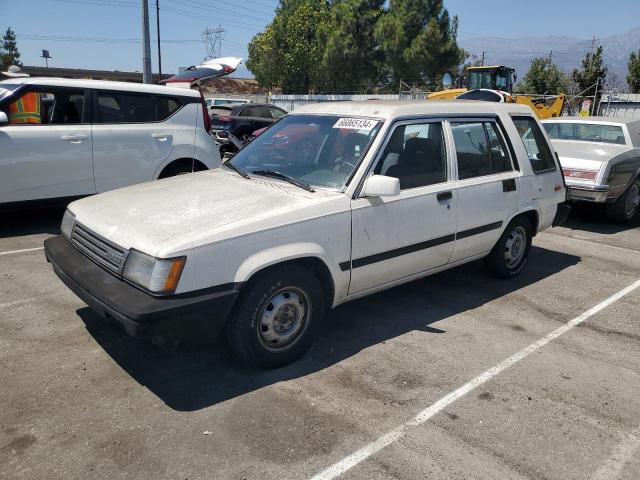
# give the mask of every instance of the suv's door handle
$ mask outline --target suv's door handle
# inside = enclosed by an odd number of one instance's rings
[[[168,134],[160,133],[152,133],[151,136],[152,138],[157,139],[160,141],[165,141],[167,140],[169,136]]]
[[[453,198],[453,195],[451,191],[447,191],[445,192],[441,192],[437,194],[437,199],[439,202],[442,201],[448,200]]]
[[[72,143],[81,143],[82,141],[87,139],[89,137],[86,135],[64,135],[60,138],[63,140]]]

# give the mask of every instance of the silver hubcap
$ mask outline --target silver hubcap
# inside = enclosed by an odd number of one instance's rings
[[[259,318],[258,330],[260,341],[265,348],[272,351],[277,351],[291,346],[299,339],[302,333],[306,328],[311,309],[309,299],[305,292],[293,287],[287,287],[274,293],[265,303]]]
[[[508,267],[510,268],[518,264],[522,259],[525,253],[527,244],[527,237],[525,229],[519,225],[508,235],[505,247],[505,260]]]
[[[640,203],[640,188],[636,182],[631,188],[627,196],[625,212],[628,217],[634,216],[635,211]]]

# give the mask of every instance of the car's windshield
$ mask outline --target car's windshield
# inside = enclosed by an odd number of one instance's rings
[[[0,100],[8,96],[14,91],[22,85],[18,84],[11,84],[4,83],[0,84]]]
[[[625,145],[626,143],[622,127],[618,125],[610,125],[590,123],[585,123],[545,122],[544,126],[548,133],[551,139],[599,142]]]
[[[232,164],[250,173],[254,171],[275,171],[310,185],[329,188],[340,189],[344,187],[350,178],[367,148],[380,129],[381,122],[374,119],[343,117],[328,115],[290,115],[283,118],[255,139],[233,157]]]

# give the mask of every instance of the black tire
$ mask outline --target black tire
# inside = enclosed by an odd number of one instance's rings
[[[533,229],[530,220],[523,216],[520,216],[515,218],[508,224],[500,238],[487,257],[484,258],[485,265],[492,274],[499,278],[508,279],[517,276],[523,269],[527,260],[531,246]],[[520,241],[517,258],[513,254],[513,250]]]
[[[197,170],[195,164],[179,163],[175,163],[168,166],[162,171],[158,178],[161,179],[181,175],[187,174]]]
[[[624,223],[629,221],[638,213],[638,196],[640,192],[640,179],[635,179],[622,195],[613,203],[606,204],[606,215],[609,220],[618,223]]]
[[[262,368],[275,368],[291,363],[303,355],[311,346],[324,319],[326,307],[326,300],[323,288],[319,281],[310,271],[298,266],[288,266],[269,270],[253,279],[246,285],[226,327],[226,335],[229,346],[240,358],[251,365]],[[280,318],[290,322],[292,317],[296,317],[288,330],[279,322]],[[279,344],[273,341],[280,335],[293,335]],[[274,311],[272,324],[265,320],[269,315],[269,311]],[[284,301],[274,310],[274,305]],[[296,324],[299,328],[293,332]],[[292,316],[291,310],[296,310]],[[304,311],[306,315],[299,314]]]

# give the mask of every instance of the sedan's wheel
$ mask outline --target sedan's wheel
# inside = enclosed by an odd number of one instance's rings
[[[289,266],[269,270],[253,279],[245,287],[226,328],[229,345],[242,359],[253,365],[264,368],[275,368],[294,361],[306,352],[313,342],[324,316],[325,310],[325,302],[324,289],[312,272],[297,266]]]
[[[500,278],[511,278],[519,274],[525,266],[531,245],[532,235],[532,227],[530,221],[525,217],[517,217],[511,221],[490,253],[485,259],[485,264],[492,274]]]
[[[613,203],[607,204],[606,209],[607,216],[611,221],[622,223],[631,220],[637,212],[640,204],[640,179],[636,179],[632,183],[622,195]]]

